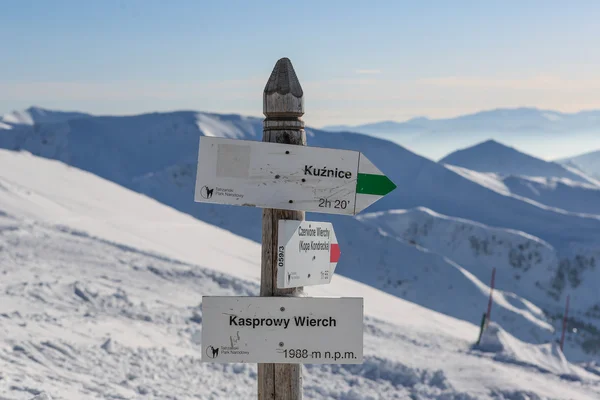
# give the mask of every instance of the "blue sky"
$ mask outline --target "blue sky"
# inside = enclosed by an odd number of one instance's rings
[[[50,108],[78,110],[101,114],[124,114],[182,109],[261,115],[262,107],[261,92],[275,62],[282,57],[290,57],[305,91],[305,121],[312,126],[365,123],[380,120],[404,120],[415,116],[448,117],[489,108],[527,106],[570,111],[600,107],[600,23],[600,1],[398,1],[202,1],[166,1],[140,0],[64,1],[0,0],[0,113],[35,105]]]

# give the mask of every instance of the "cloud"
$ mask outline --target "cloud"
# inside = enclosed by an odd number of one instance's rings
[[[377,69],[356,69],[355,72],[357,74],[372,75],[377,74],[381,74],[382,72],[381,70]]]

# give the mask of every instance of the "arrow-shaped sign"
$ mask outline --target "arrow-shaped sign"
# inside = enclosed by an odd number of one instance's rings
[[[360,152],[345,150],[209,137],[201,137],[195,193],[195,201],[201,202],[338,214],[355,215],[396,188],[395,184],[379,170]]]
[[[277,288],[287,288],[325,284],[329,284],[340,256],[341,252],[331,223],[310,221],[280,220],[278,232],[277,275]]]

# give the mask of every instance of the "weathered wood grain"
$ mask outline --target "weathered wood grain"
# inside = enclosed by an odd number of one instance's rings
[[[304,114],[303,92],[290,60],[282,57],[276,64],[264,90],[263,101],[263,111],[266,117],[264,121],[263,141],[306,146],[306,140],[303,121],[299,118]],[[296,220],[304,220],[304,211],[298,211],[271,209],[263,209],[262,225],[261,291],[260,296],[301,296],[304,288],[277,289],[277,251],[278,223],[279,219]],[[302,400],[302,364],[258,364],[258,400]]]

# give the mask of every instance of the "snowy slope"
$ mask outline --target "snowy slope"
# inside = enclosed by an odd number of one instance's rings
[[[258,293],[259,246],[85,172],[26,154],[0,151],[0,274],[0,397],[12,399],[30,399],[43,390],[54,399],[110,398],[199,399],[249,398],[255,394],[256,365],[200,363],[199,342],[202,320],[201,295],[250,295]],[[398,399],[409,398],[450,400],[534,398],[543,399],[596,399],[600,394],[600,376],[567,362],[560,353],[544,351],[547,345],[531,346],[500,330],[495,336],[507,351],[490,352],[490,348],[472,349],[478,327],[426,309],[337,275],[330,286],[309,288],[309,295],[365,297],[365,362],[361,365],[305,366],[304,389],[306,399]]]
[[[468,169],[447,164],[445,167],[472,181],[499,193],[515,197],[519,197],[543,205],[576,213],[593,214],[600,215],[600,186],[577,182],[564,178],[549,178],[508,175],[503,176],[498,174],[478,172]]]
[[[522,232],[496,228],[466,220],[449,217],[425,208],[417,208],[409,210],[395,210],[384,212],[365,214],[358,217],[361,221],[375,226],[397,237],[414,244],[440,253],[466,267],[481,280],[489,283],[493,266],[499,270],[497,283],[501,287],[511,287],[521,292],[521,285],[526,287],[525,291],[542,291],[547,288],[558,267],[558,255],[552,246],[540,239]],[[541,286],[535,289],[536,283]],[[544,292],[543,300],[547,300]]]
[[[489,326],[483,333],[479,345],[475,347],[487,353],[492,353],[492,359],[499,361],[513,362],[523,365],[537,366],[541,372],[552,372],[560,374],[567,379],[571,376],[572,370],[568,362],[560,350],[560,346],[557,342],[536,346],[525,346],[516,339],[507,335],[500,325],[494,322],[490,322]],[[547,362],[550,358],[551,362]]]
[[[39,124],[35,127],[24,125],[17,129],[0,131],[0,147],[15,150],[27,150],[35,154],[60,160],[95,173],[118,183],[125,184],[130,182],[132,178],[149,173],[157,172],[176,164],[197,159],[198,138],[200,133],[242,139],[257,139],[263,134],[260,119],[237,116],[219,115],[183,111],[163,114],[155,113],[136,116],[118,117],[95,117],[68,119],[49,124]]]
[[[453,165],[480,172],[493,173],[504,175],[517,175],[521,176],[565,178],[573,181],[591,184],[600,184],[599,182],[580,173],[579,174],[568,170],[558,163],[550,162],[545,161],[521,152],[514,148],[502,144],[493,140],[489,140],[471,147],[453,152],[440,160],[439,163]]]
[[[52,398],[48,395],[46,393],[42,393],[31,399],[34,400],[52,400]]]
[[[600,215],[600,186],[575,182],[562,178],[539,178],[512,176],[507,176],[502,179],[502,181],[512,194],[525,197],[546,205],[563,209],[568,211],[580,213],[587,213]]]
[[[175,262],[83,235],[57,230],[39,223],[24,222],[11,218],[7,223],[3,217],[1,227],[11,229],[2,235],[2,243],[13,245],[0,258],[0,266],[6,273],[2,283],[2,317],[0,349],[0,396],[12,399],[28,399],[42,389],[57,399],[125,398],[186,399],[225,399],[252,398],[256,389],[256,369],[254,365],[232,364],[200,364],[199,341],[202,317],[200,302],[202,295],[245,295],[257,293],[257,284],[196,266]],[[464,327],[457,321],[370,291],[368,287],[357,285],[341,286],[339,281],[326,294],[363,295],[372,308],[382,308],[400,323],[392,324],[367,315],[365,319],[365,362],[358,366],[306,366],[304,373],[304,390],[306,399],[400,399],[404,398],[439,399],[497,399],[497,393],[525,394],[534,393],[542,398],[593,399],[599,394],[597,377],[571,364],[566,364],[564,370],[549,370],[561,358],[551,355],[526,365],[517,357],[496,361],[485,352],[470,350],[470,340],[456,337],[461,333],[470,339],[478,333],[474,326]],[[521,349],[537,348],[523,343]]]
[[[566,166],[573,166],[586,173],[599,179],[600,179],[600,150],[596,151],[590,152],[584,154],[572,157],[556,160],[560,163]]]
[[[418,246],[422,246],[459,264],[483,282],[489,283],[493,267],[497,269],[497,287],[506,291],[495,296],[495,303],[501,306],[506,302],[518,308],[534,314],[541,314],[540,308],[549,316],[559,316],[562,312],[567,292],[571,297],[571,327],[587,325],[577,333],[566,336],[569,349],[564,351],[571,357],[583,360],[588,357],[581,349],[596,346],[600,338],[597,310],[600,304],[600,294],[598,287],[600,272],[596,265],[579,268],[581,259],[561,258],[551,245],[538,238],[522,232],[494,228],[469,221],[445,216],[423,208],[412,210],[400,210],[362,215],[358,219],[378,227],[393,236]],[[506,315],[496,314],[495,319],[502,325],[509,326]],[[560,333],[560,318],[552,322]],[[567,284],[573,287],[569,290],[562,292]],[[593,255],[599,261],[600,252]],[[519,332],[513,327],[512,332]]]
[[[20,125],[31,126],[35,124],[46,123],[53,123],[67,121],[73,119],[89,117],[91,115],[78,112],[68,112],[49,110],[38,107],[31,107],[25,110],[16,111],[0,116],[0,129],[11,129],[19,127]]]
[[[218,247],[203,249],[203,258],[208,259],[219,257],[228,261],[218,268],[221,272],[228,273],[233,262],[245,266],[243,277],[255,277],[247,260],[257,259],[258,255],[245,250],[257,248],[249,240],[238,238],[233,242],[227,239],[229,233],[197,221],[189,216],[164,207],[153,200],[142,197],[147,205],[140,208],[139,194],[127,191],[123,194],[106,198],[105,192],[120,189],[117,185],[100,179],[88,173],[69,174],[66,165],[27,155],[0,150],[0,170],[11,171],[0,175],[0,182],[10,195],[3,201],[6,211],[62,224],[75,219],[79,228],[92,234],[114,239],[131,246],[151,249],[187,262],[196,262],[196,243],[206,241],[209,233]],[[478,324],[489,292],[486,286],[460,266],[434,254],[388,237],[352,218],[342,216],[333,220],[343,254],[335,272],[447,315]],[[524,311],[504,302],[496,312],[506,318],[506,329],[523,340],[539,344],[552,338],[553,328],[536,308]],[[66,186],[57,197],[55,186],[58,177]],[[159,242],[149,242],[146,236],[149,231],[161,238]],[[84,202],[80,200],[82,189],[91,200]],[[85,220],[78,214],[87,209]],[[91,216],[100,218],[100,224],[89,218]],[[39,171],[35,174],[28,173],[32,167]],[[186,233],[184,241],[179,236],[182,231]],[[236,249],[236,255],[232,257],[230,249]],[[341,235],[350,231],[353,235]],[[244,256],[240,262],[235,259]],[[448,298],[456,298],[449,303]]]

